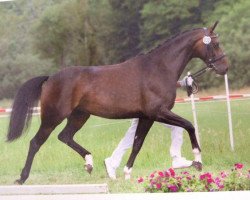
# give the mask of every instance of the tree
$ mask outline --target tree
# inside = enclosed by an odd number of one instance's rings
[[[45,58],[50,58],[54,60],[55,65],[63,67],[73,65],[94,65],[101,62],[101,59],[96,41],[95,31],[95,27],[92,25],[90,12],[89,11],[89,1],[83,0],[76,0],[72,1],[66,1],[60,4],[56,4],[46,9],[42,16],[34,27],[33,33],[35,38],[34,45],[38,52]]]
[[[221,36],[221,40],[223,44],[229,60],[230,60],[229,77],[231,85],[236,88],[240,88],[247,85],[250,86],[250,71],[248,66],[250,62],[250,45],[249,47],[250,39],[250,25],[249,23],[250,15],[249,11],[250,7],[250,2],[248,1],[241,0],[236,3],[228,4],[229,8],[227,14],[222,17],[220,21],[220,26],[218,27],[218,31]],[[222,3],[218,9],[222,9],[223,6]]]
[[[0,92],[0,98],[9,98],[13,97],[21,83],[34,76],[48,73],[51,69],[52,65],[49,59],[41,60],[39,56],[34,54],[31,49],[32,40],[30,36],[30,25],[35,18],[29,17],[29,13],[26,6],[27,1],[21,0],[21,1],[10,3],[12,4],[7,4],[3,7],[1,7],[0,20],[0,58],[1,56],[0,65],[0,75],[1,79]]]
[[[38,75],[46,75],[50,73],[50,70],[51,64],[50,60],[42,60],[36,55],[25,53],[23,54],[18,54],[14,59],[11,57],[7,56],[1,61],[0,66],[0,74],[1,80],[0,93],[0,97],[3,98],[13,98],[16,93],[17,88],[19,88],[22,83],[31,78]]]
[[[140,43],[140,39],[141,13],[140,13],[143,6],[148,0],[141,0],[137,1],[131,0],[109,0],[110,7],[110,11],[107,16],[109,23],[109,29],[104,37],[105,39],[105,46],[108,52],[108,57],[111,62],[123,61],[129,58],[134,56],[140,52],[141,52]]]
[[[198,7],[200,1],[196,0],[187,1],[165,0],[159,0],[155,1],[150,1],[146,4],[144,6],[141,12],[142,16],[141,39],[141,46],[145,49],[151,48],[161,43],[165,40],[171,35],[175,34],[188,28],[193,27],[193,21],[196,19],[194,10]]]

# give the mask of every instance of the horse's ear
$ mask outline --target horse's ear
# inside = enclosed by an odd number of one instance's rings
[[[210,33],[212,33],[216,27],[219,22],[218,19],[211,28]]]

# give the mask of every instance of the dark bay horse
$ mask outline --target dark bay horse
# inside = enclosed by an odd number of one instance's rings
[[[201,59],[218,74],[223,75],[228,71],[228,62],[223,52],[220,47],[217,35],[213,32],[217,24],[217,21],[211,28],[199,28],[184,32],[174,36],[161,45],[146,54],[142,54],[119,64],[103,66],[81,67],[70,67],[62,70],[51,76],[40,76],[29,80],[21,86],[14,100],[7,138],[8,141],[12,141],[21,136],[31,117],[32,109],[40,98],[41,110],[41,124],[39,130],[31,141],[26,162],[20,177],[15,183],[22,184],[25,182],[29,175],[32,163],[35,155],[54,129],[67,117],[67,122],[66,127],[58,134],[58,139],[65,143],[82,156],[85,161],[85,168],[90,174],[93,166],[92,154],[73,140],[75,133],[81,128],[91,115],[112,119],[139,118],[139,123],[134,140],[133,149],[124,170],[125,174],[129,177],[132,169],[133,164],[146,136],[154,121],[165,123],[176,126],[183,127],[189,134],[195,159],[194,162],[201,169],[201,151],[196,139],[194,127],[190,122],[175,114],[170,110],[173,108],[176,96],[176,83],[188,62],[193,58],[197,57]]]

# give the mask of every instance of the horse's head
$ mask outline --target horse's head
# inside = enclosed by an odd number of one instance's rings
[[[218,23],[218,21],[216,21],[214,25],[212,27],[203,29],[203,36],[196,42],[195,49],[195,54],[205,62],[209,68],[214,69],[217,74],[222,75],[226,74],[228,69],[228,61],[226,57],[219,44],[219,42],[218,35],[214,33],[214,29],[215,29]]]

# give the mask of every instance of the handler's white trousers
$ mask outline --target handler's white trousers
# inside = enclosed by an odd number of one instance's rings
[[[139,119],[135,118],[137,119],[133,119],[131,125],[126,133],[124,137],[120,142],[117,147],[112,154],[110,158],[110,163],[113,168],[118,168],[121,162],[122,158],[126,151],[132,147],[133,145],[135,135]],[[170,154],[172,158],[177,157],[181,157],[181,148],[183,141],[183,128],[175,126],[164,124],[162,123],[164,126],[171,129],[171,140],[172,140],[170,148]]]

